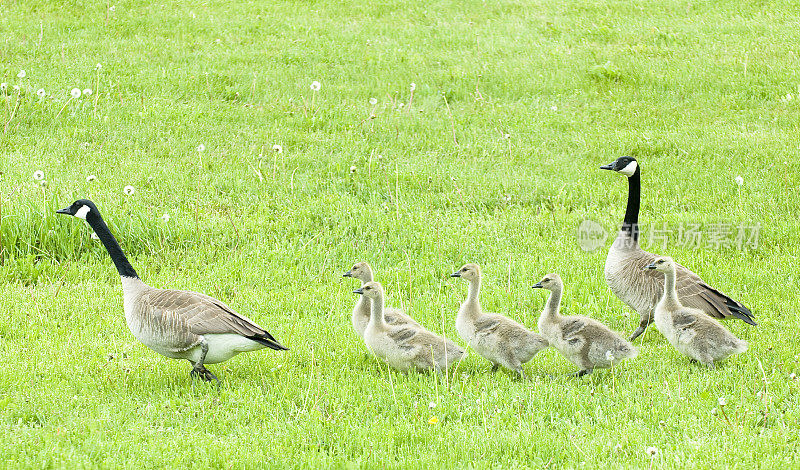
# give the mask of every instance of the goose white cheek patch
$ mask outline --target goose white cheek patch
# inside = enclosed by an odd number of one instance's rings
[[[627,166],[618,171],[628,177],[632,176],[635,172],[638,166],[636,161],[631,161]]]
[[[77,217],[81,219],[86,220],[88,212],[89,214],[90,208],[90,207],[84,205],[75,213],[75,217]]]

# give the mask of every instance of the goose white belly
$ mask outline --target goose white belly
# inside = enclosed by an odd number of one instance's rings
[[[237,334],[232,334],[207,334],[202,336],[206,341],[208,345],[208,351],[203,364],[214,364],[226,361],[239,353],[257,350],[265,348],[263,344],[254,341]],[[188,351],[189,355],[188,359],[195,362],[200,359],[202,352],[201,346],[198,345]]]

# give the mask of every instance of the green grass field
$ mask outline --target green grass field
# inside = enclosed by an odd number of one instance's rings
[[[800,460],[800,389],[798,269],[800,185],[800,5],[779,1],[696,1],[298,2],[58,2],[0,1],[0,82],[8,83],[0,107],[0,466],[10,468],[172,467],[557,468],[791,468]],[[690,364],[653,328],[635,343],[642,351],[637,359],[581,379],[566,376],[576,368],[550,348],[525,365],[526,383],[473,354],[446,376],[393,373],[369,355],[349,324],[356,282],[340,277],[357,259],[370,261],[387,290],[388,304],[404,308],[431,329],[456,338],[454,320],[467,283],[447,276],[466,261],[483,266],[482,305],[534,328],[547,294],[529,287],[553,270],[565,280],[563,311],[592,316],[629,335],[639,318],[607,289],[602,273],[607,247],[587,254],[578,247],[575,230],[584,219],[596,221],[613,235],[623,216],[627,187],[624,178],[597,168],[624,154],[636,155],[642,166],[644,227],[670,227],[677,231],[652,249],[670,255],[752,309],[761,326],[724,323],[751,347],[712,372]],[[256,351],[209,368],[223,380],[222,387],[190,380],[188,362],[167,360],[135,341],[124,321],[120,281],[105,250],[82,221],[53,214],[81,196],[95,200],[145,283],[208,293],[266,326],[290,352]],[[757,247],[680,245],[677,227],[693,224],[761,225]],[[93,90],[71,99],[72,88]]]

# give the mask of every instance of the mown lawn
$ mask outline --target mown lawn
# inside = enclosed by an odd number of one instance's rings
[[[0,110],[0,461],[8,468],[162,467],[573,468],[789,468],[799,460],[798,262],[800,155],[800,5],[776,1],[349,2],[58,2],[0,1],[0,82],[7,83]],[[480,263],[484,272],[482,306],[534,327],[547,295],[529,287],[550,271],[565,280],[563,311],[593,316],[629,335],[639,319],[609,291],[602,276],[606,248],[586,253],[577,244],[576,229],[587,218],[614,234],[624,212],[627,183],[599,166],[625,154],[636,155],[643,168],[642,224],[663,238],[649,248],[670,255],[751,308],[760,324],[756,329],[735,320],[724,324],[751,346],[712,372],[690,364],[652,328],[638,341],[638,359],[581,379],[566,376],[576,369],[551,348],[525,366],[531,379],[524,383],[473,354],[446,376],[392,373],[371,357],[349,326],[355,282],[340,277],[357,259],[372,262],[393,306],[401,306],[431,329],[455,338],[454,318],[467,284],[447,276],[466,261]],[[190,289],[216,296],[268,328],[290,352],[257,351],[209,368],[224,380],[221,387],[189,380],[189,364],[162,358],[135,341],[124,321],[120,282],[108,256],[83,222],[53,214],[80,196],[96,201],[142,278],[152,286]],[[710,244],[711,227],[759,227],[757,244]],[[704,232],[700,244],[682,244],[680,230],[697,223]]]

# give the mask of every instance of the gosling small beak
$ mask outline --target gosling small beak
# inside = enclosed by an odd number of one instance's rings
[[[656,267],[655,263],[651,263],[643,268],[643,270],[651,270],[656,269]]]
[[[543,283],[539,282],[538,283],[532,286],[532,288],[543,288],[542,284]]]
[[[460,272],[456,272],[452,274],[451,273],[450,277],[459,277],[460,279],[461,275]]]
[[[615,171],[615,166],[614,162],[608,164],[600,166],[600,169],[607,170]]]
[[[350,270],[346,272],[341,276],[346,277],[352,277],[352,271]]]
[[[362,294],[363,296],[363,289],[359,287],[359,288],[356,289],[351,292],[358,294]]]
[[[55,211],[57,214],[72,215],[70,211],[70,207],[68,207],[66,208],[60,209]]]

